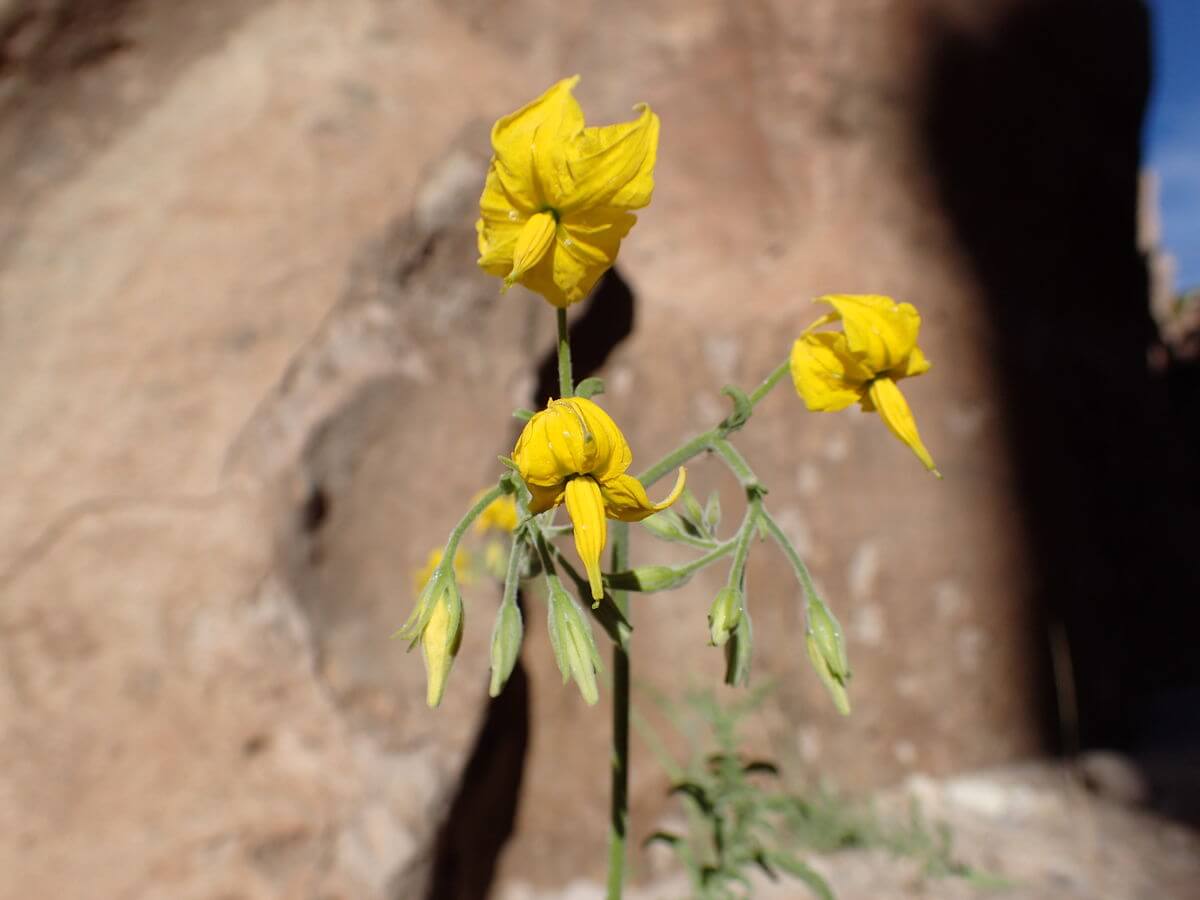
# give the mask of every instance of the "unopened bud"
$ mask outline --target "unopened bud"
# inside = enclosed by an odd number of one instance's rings
[[[710,495],[706,503],[703,516],[704,524],[707,531],[711,534],[715,533],[721,521],[721,510],[719,494],[717,491],[713,491]]]
[[[730,638],[724,645],[726,664],[725,683],[731,686],[747,686],[749,681],[753,651],[753,634],[748,610],[743,609]]]
[[[509,678],[515,666],[519,653],[523,636],[523,624],[520,610],[515,602],[507,602],[501,605],[497,615],[492,635],[490,656],[491,664],[491,678],[489,693],[492,697],[498,696]]]
[[[642,525],[655,536],[665,541],[677,541],[687,536],[687,532],[679,515],[673,511],[667,510],[650,516],[642,521]]]
[[[647,593],[674,589],[688,582],[694,573],[692,570],[661,565],[649,565],[610,574],[604,579],[611,589],[636,591]]]
[[[682,498],[682,506],[685,517],[698,527],[702,526],[704,517],[704,513],[698,501],[689,488],[683,492]]]
[[[599,700],[595,672],[600,665],[600,660],[591,629],[577,603],[559,584],[553,584],[550,591],[548,629],[555,658],[565,683],[573,677],[586,703],[593,705]]]
[[[810,659],[817,673],[827,688],[836,707],[842,715],[850,714],[850,704],[846,689],[851,673],[840,626],[834,616],[820,600],[814,598],[809,604],[806,643]]]
[[[724,587],[717,595],[710,608],[708,615],[711,643],[715,646],[722,646],[728,641],[742,614],[742,597],[739,591],[732,587]]]
[[[463,619],[463,608],[456,585],[450,580],[440,591],[434,599],[430,616],[421,634],[420,640],[427,674],[427,704],[431,709],[440,705],[448,676],[461,643]]]

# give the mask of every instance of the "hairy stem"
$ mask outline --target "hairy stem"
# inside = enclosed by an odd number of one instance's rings
[[[574,388],[569,333],[567,319],[567,313],[565,308],[556,308],[557,334],[557,344],[559,387],[560,399],[573,397],[574,393]]]
[[[628,781],[630,709],[630,629],[625,625],[617,625],[618,638],[613,644],[613,699],[609,857],[607,888],[607,900],[619,900],[623,889],[628,819]],[[612,529],[612,543],[611,564],[613,571],[621,571],[628,567],[628,524],[623,522],[615,522]],[[628,592],[615,589],[612,593],[613,601],[625,622],[629,622],[630,608]]]
[[[648,487],[674,469],[703,452],[713,449],[713,441],[722,437],[722,425],[718,424],[707,431],[695,436],[676,449],[667,454],[647,469],[638,477],[644,486]],[[789,360],[785,360],[772,371],[748,397],[752,408],[768,395],[789,370]]]

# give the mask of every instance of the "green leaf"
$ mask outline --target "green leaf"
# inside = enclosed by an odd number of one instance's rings
[[[721,394],[729,397],[735,409],[718,426],[724,436],[739,429],[744,425],[753,412],[753,405],[745,392],[734,385],[726,385],[721,390]]]
[[[641,846],[644,848],[656,843],[662,843],[672,847],[679,845],[683,841],[680,836],[664,831],[656,831],[644,839]]]
[[[711,816],[715,811],[713,803],[705,787],[693,781],[686,781],[672,785],[668,795],[683,794],[691,798],[703,813]]]
[[[813,893],[821,900],[836,900],[832,890],[824,878],[812,868],[803,862],[782,853],[771,853],[769,857],[770,862],[790,875],[806,884]]]
[[[592,376],[584,379],[575,387],[575,396],[588,399],[605,393],[605,385],[601,378]]]
[[[750,774],[754,773],[761,774],[768,774],[774,776],[779,776],[779,770],[777,766],[769,761],[759,760],[754,760],[744,765],[742,769],[743,773]]]
[[[517,408],[512,412],[512,416],[522,421],[527,422],[536,414],[533,411],[525,408]]]

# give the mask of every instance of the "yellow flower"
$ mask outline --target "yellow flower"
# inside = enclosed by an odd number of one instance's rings
[[[839,411],[857,402],[865,412],[877,411],[894,435],[909,446],[927,468],[941,478],[932,458],[921,440],[913,415],[895,382],[928,371],[931,365],[916,343],[921,320],[914,306],[877,295],[827,295],[815,301],[832,305],[835,311],[818,318],[794,344],[789,363],[796,390],[811,411]],[[813,329],[841,320],[845,332],[818,332]]]
[[[635,107],[640,116],[631,122],[601,127],[585,127],[582,111],[571,93],[580,76],[561,80],[533,102],[496,122],[491,137],[494,152],[480,203],[482,217],[477,221],[479,264],[487,273],[504,278],[504,289],[519,282],[560,308],[583,299],[606,269],[615,261],[621,240],[637,220],[630,211],[647,205],[651,198],[659,129],[659,118],[643,103]]]
[[[509,533],[515,529],[518,523],[518,515],[515,500],[511,495],[502,495],[491,502],[479,515],[474,526],[475,531],[479,533],[485,533],[491,530]],[[487,489],[474,496],[472,505],[480,499]]]
[[[573,524],[576,548],[586,569],[593,599],[603,598],[599,560],[606,543],[607,529],[605,517],[629,522],[638,521],[672,504],[683,491],[686,473],[681,466],[675,486],[664,502],[652,504],[639,480],[625,473],[633,459],[625,438],[607,413],[592,401],[582,398],[549,401],[547,408],[533,416],[525,426],[514,448],[513,459],[532,496],[530,511],[537,514],[564,502]]]

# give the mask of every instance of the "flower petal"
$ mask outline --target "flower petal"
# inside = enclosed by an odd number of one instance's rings
[[[515,246],[522,229],[522,222],[507,222],[498,225],[490,222],[484,218],[480,218],[476,223],[478,251],[480,255],[476,263],[487,273],[504,279],[512,271]]]
[[[659,133],[659,119],[646,104],[638,104],[639,117],[632,122],[583,129],[574,152],[566,158],[571,178],[569,193],[557,207],[562,214],[598,207],[612,207],[618,210],[642,208],[650,202],[654,186],[653,177]]]
[[[535,515],[548,510],[562,503],[564,491],[561,483],[548,487],[540,486],[527,481],[526,485],[532,496],[529,506],[530,512]]]
[[[592,474],[603,477],[622,472],[630,465],[632,455],[619,429],[605,411],[592,401],[583,398],[550,401],[546,409],[534,415],[521,432],[512,457],[528,486],[557,487],[570,476]]]
[[[572,521],[576,548],[587,574],[593,600],[599,600],[604,596],[600,567],[600,558],[606,543],[605,507],[600,487],[595,480],[586,475],[571,480],[566,484],[565,497],[566,507]]]
[[[921,441],[913,415],[903,395],[892,379],[881,376],[871,383],[869,391],[870,406],[879,413],[884,422],[894,435],[910,447],[925,466],[939,478],[942,478],[929,452]]]
[[[871,375],[850,352],[844,335],[837,333],[804,333],[794,344],[790,358],[790,369],[795,389],[810,411],[839,411],[860,400]]]
[[[841,317],[849,348],[873,374],[887,374],[895,378],[906,373],[910,356],[915,350],[921,320],[918,312],[911,304],[895,302],[892,298],[879,295],[857,295],[840,294],[823,296],[816,301],[831,304]]]
[[[538,98],[515,112],[498,120],[493,127],[491,137],[494,154],[493,167],[504,191],[530,214],[555,204],[559,181],[567,174],[564,152],[566,147],[577,139],[584,127],[583,113],[571,93],[580,76],[560,80]]]
[[[554,241],[557,224],[553,215],[547,212],[542,212],[531,216],[523,226],[513,246],[511,271],[504,277],[504,284],[506,288],[521,280],[525,274],[542,260]]]
[[[667,508],[678,499],[684,488],[686,481],[686,468],[680,467],[675,484],[668,496],[661,503],[655,504],[650,501],[642,484],[633,476],[621,475],[601,482],[600,489],[603,496],[606,513],[612,518],[628,522],[640,521],[652,514]]]
[[[556,306],[565,307],[586,298],[602,275],[615,261],[621,241],[636,221],[636,215],[619,211],[605,210],[577,213],[559,226],[554,244],[541,262],[521,279],[522,284]]]
[[[588,473],[601,482],[626,471],[632,461],[632,453],[622,433],[614,421],[604,409],[590,399],[577,397],[566,401],[578,411],[595,442],[595,453],[592,466]]]

